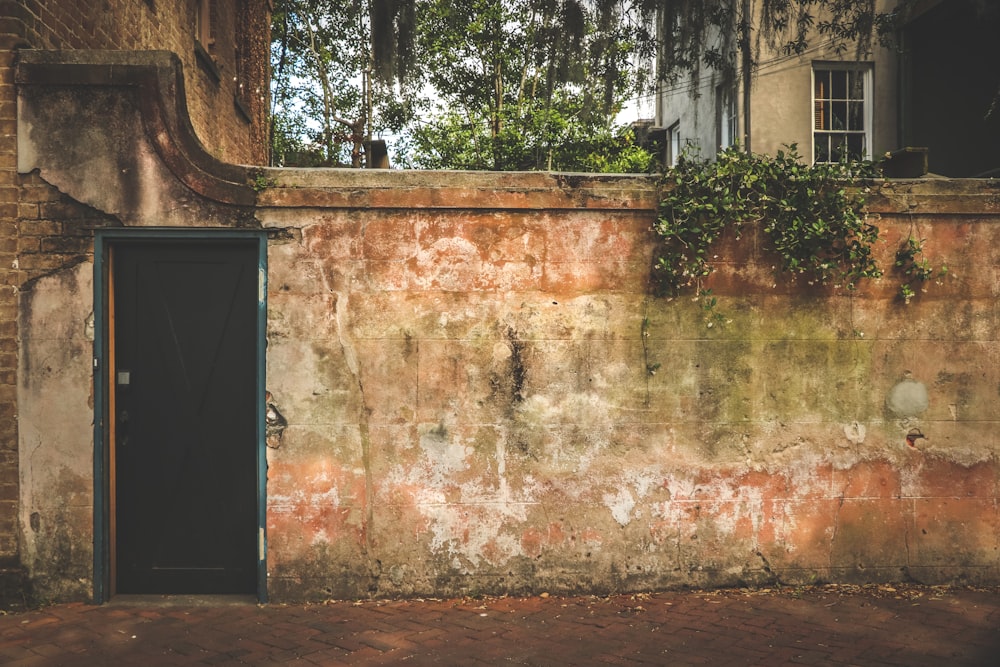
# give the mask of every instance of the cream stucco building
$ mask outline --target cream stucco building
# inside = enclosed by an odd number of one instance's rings
[[[801,54],[787,54],[763,39],[756,40],[757,62],[748,91],[737,68],[736,82],[727,82],[719,70],[704,66],[699,76],[660,83],[655,124],[665,132],[666,162],[673,163],[686,146],[706,157],[712,157],[718,149],[738,142],[756,152],[773,153],[793,143],[805,161],[834,161],[845,148],[850,154],[870,158],[897,153],[896,166],[909,175],[935,174],[956,177],[991,177],[1000,165],[1000,119],[989,112],[996,104],[1000,55],[994,35],[1000,24],[1000,5],[978,0],[925,0],[903,3],[893,0],[877,0],[878,11],[899,10],[900,21],[893,45],[885,46],[875,40],[865,53],[850,45],[843,49],[814,29],[807,49]],[[906,154],[910,164],[901,164]]]

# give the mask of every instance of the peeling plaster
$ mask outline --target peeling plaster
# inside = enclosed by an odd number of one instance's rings
[[[929,403],[928,391],[924,384],[915,380],[907,378],[896,384],[890,391],[886,400],[887,407],[895,415],[902,418],[915,417],[923,413],[928,409]]]
[[[867,430],[865,426],[859,422],[855,421],[844,426],[844,436],[849,442],[856,445],[860,445],[864,443],[867,434]]]
[[[909,576],[945,581],[995,578],[998,570],[996,393],[998,360],[995,276],[974,267],[998,265],[993,216],[982,206],[996,198],[990,185],[943,182],[906,185],[925,212],[941,219],[920,229],[953,267],[935,299],[918,297],[902,310],[882,282],[869,285],[864,300],[790,284],[775,292],[773,275],[755,254],[717,265],[710,285],[726,308],[728,325],[706,330],[700,303],[651,296],[649,279],[656,187],[645,177],[286,170],[266,170],[274,184],[244,200],[243,172],[176,174],[158,159],[166,138],[147,136],[130,90],[74,88],[73,93],[39,86],[32,106],[20,115],[23,160],[63,192],[129,225],[226,226],[238,221],[270,227],[268,380],[287,423],[279,449],[268,449],[269,584],[291,597],[557,589],[636,590],[678,585],[724,585],[758,581],[867,580]],[[89,263],[39,279],[22,303],[19,388],[22,554],[39,575],[75,588],[93,535],[83,535],[90,511],[92,335],[87,333]],[[116,121],[66,129],[61,105],[81,94],[91,112],[105,102]],[[880,227],[889,239],[908,232],[915,214],[884,203]],[[917,450],[904,445],[907,429],[919,426],[929,437]],[[890,243],[874,250],[891,263]],[[61,553],[73,566],[59,573]]]

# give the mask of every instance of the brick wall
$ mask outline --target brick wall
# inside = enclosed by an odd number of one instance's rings
[[[16,94],[13,69],[20,49],[170,50],[176,53],[183,63],[187,106],[196,135],[209,153],[228,162],[264,165],[267,161],[267,85],[269,54],[269,11],[267,0],[210,0],[215,7],[215,42],[206,46],[210,58],[199,60],[194,45],[194,0],[161,1],[143,0],[0,0],[0,578],[5,564],[17,558],[18,467],[17,394],[18,343],[17,321],[19,292],[29,280],[87,259],[92,253],[92,228],[118,222],[61,194],[34,174],[19,177],[16,168]],[[0,591],[10,589],[0,580]],[[237,35],[245,40],[238,47]]]
[[[20,37],[29,49],[167,50],[175,52],[183,63],[188,106],[192,125],[208,152],[225,161],[243,164],[267,164],[266,119],[267,77],[269,57],[269,12],[265,0],[204,0],[215,7],[213,28],[214,42],[203,45],[214,63],[208,64],[195,53],[195,0],[160,2],[129,0],[111,0],[103,2],[52,0],[3,0],[0,4],[0,14],[11,33]],[[246,35],[248,43],[237,46],[237,34]],[[245,110],[237,109],[235,98],[240,98]]]
[[[16,328],[18,303],[17,291],[24,275],[17,269],[18,219],[21,180],[17,173],[14,146],[16,139],[16,106],[12,66],[15,54],[13,48],[19,41],[16,36],[0,34],[0,321],[2,328],[0,335],[0,568],[4,561],[12,561],[17,555],[18,462],[16,408],[16,378],[18,345]],[[0,22],[0,33],[11,29],[9,19]]]

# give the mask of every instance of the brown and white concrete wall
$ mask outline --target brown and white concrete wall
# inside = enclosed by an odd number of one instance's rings
[[[595,591],[807,581],[994,581],[998,563],[996,498],[997,292],[995,191],[988,183],[888,183],[872,203],[884,239],[877,250],[885,267],[907,234],[926,239],[927,253],[951,269],[950,277],[904,306],[892,275],[855,293],[815,288],[778,277],[753,236],[719,247],[717,272],[707,283],[718,301],[711,313],[693,296],[655,297],[649,274],[655,243],[649,232],[655,198],[651,183],[633,179],[427,175],[382,180],[389,189],[331,187],[341,176],[318,172],[275,172],[278,185],[261,194],[257,216],[264,226],[283,232],[270,251],[268,385],[290,425],[269,455],[270,588],[277,598],[557,590]],[[928,436],[911,449],[904,437],[912,427]]]
[[[100,152],[42,150],[50,134],[38,131],[25,166],[75,200],[131,226],[259,226],[269,235],[267,387],[288,425],[268,441],[267,509],[269,592],[274,600],[542,591],[601,591],[774,582],[851,581],[997,582],[999,578],[998,485],[1000,195],[992,181],[894,181],[876,186],[870,206],[883,238],[876,251],[886,269],[905,237],[923,238],[931,262],[949,265],[949,276],[905,306],[891,274],[852,293],[787,281],[752,233],[717,248],[713,309],[693,295],[658,297],[651,278],[656,190],[652,178],[621,176],[296,170],[241,171],[221,165],[223,176],[209,181],[178,170],[160,136],[146,137],[141,116],[127,114],[103,126],[115,139],[94,146],[136,146],[135,182],[151,187],[144,204],[128,197],[128,180],[94,183],[78,170],[77,156],[92,157],[94,170],[121,157]],[[87,595],[92,531],[86,519],[92,455],[88,319],[92,307],[91,260],[86,256],[40,275],[20,301],[21,530],[31,577],[55,598]],[[37,129],[50,127],[51,94],[77,99],[90,123],[109,90],[35,88],[28,77],[22,84],[22,108]],[[928,437],[910,448],[904,436],[914,427]],[[79,523],[60,521],[57,513],[71,504]],[[65,228],[53,227],[42,245],[65,237]]]

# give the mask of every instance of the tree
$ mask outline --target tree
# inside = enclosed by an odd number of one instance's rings
[[[273,160],[280,165],[289,161],[310,166],[333,166],[348,163],[355,168],[363,165],[366,147],[376,126],[399,127],[404,114],[394,96],[390,85],[395,74],[402,80],[410,61],[414,0],[276,0],[272,20],[273,103],[271,132]],[[375,108],[385,109],[384,118],[376,117]]]
[[[274,152],[276,156],[317,156],[308,163],[343,164],[349,134],[353,148],[351,165],[359,166],[358,154],[374,131],[391,130],[412,146],[412,153],[401,160],[410,166],[476,169],[648,169],[652,157],[637,150],[614,120],[624,96],[644,79],[632,56],[648,29],[648,16],[636,2],[609,0],[278,0],[274,17]]]
[[[575,0],[561,2],[530,0],[432,0],[421,5],[418,39],[418,58],[427,73],[427,82],[435,93],[426,120],[414,128],[414,165],[439,168],[592,170],[602,163],[605,168],[647,169],[650,159],[619,159],[633,148],[613,122],[624,96],[637,82],[637,74],[629,61],[631,43],[627,25],[608,2],[604,13]],[[603,162],[595,157],[603,153],[607,159]]]
[[[595,150],[615,150],[623,133],[612,120],[628,92],[648,92],[657,78],[667,81],[690,75],[696,82],[704,66],[718,71],[724,83],[742,82],[744,116],[749,121],[749,92],[763,46],[789,54],[803,54],[817,36],[831,41],[841,51],[853,48],[858,56],[868,53],[875,42],[890,42],[900,17],[915,0],[902,0],[891,10],[881,11],[874,0],[274,0],[274,146],[276,155],[312,155],[316,163],[337,164],[349,162],[356,166],[363,161],[363,148],[374,132],[388,131],[413,149],[402,161],[413,166],[508,169],[585,168],[587,152],[572,148],[578,137],[609,139]]]

